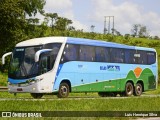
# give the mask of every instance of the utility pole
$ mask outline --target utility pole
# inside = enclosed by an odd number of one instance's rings
[[[91,25],[91,31],[93,34],[95,26],[93,25]]]
[[[109,18],[108,25],[108,34],[110,34],[110,16],[107,17]]]
[[[104,33],[105,35],[107,30],[106,25],[106,16],[104,16]]]
[[[105,20],[104,18],[104,34],[106,34],[107,29],[106,27],[107,23],[106,25],[107,20],[106,22],[107,18],[108,18],[108,34],[110,34],[110,30],[112,30],[112,34],[114,35],[114,16],[104,16]],[[112,20],[112,28],[110,28],[111,24],[110,26],[111,22],[111,18]]]
[[[112,33],[114,36],[114,30],[115,32],[114,25],[114,15],[113,17],[113,24]]]

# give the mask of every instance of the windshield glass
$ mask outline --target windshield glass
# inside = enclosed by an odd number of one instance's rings
[[[9,77],[12,78],[24,78],[32,76],[36,74],[37,74],[38,71],[37,64],[34,59],[35,55],[36,52],[41,49],[41,46],[35,46],[37,47],[33,47],[19,48],[15,48],[11,62],[9,72]]]
[[[15,79],[23,79],[27,78],[34,77],[37,75],[39,75],[49,71],[53,68],[57,55],[61,46],[61,43],[50,43],[42,46],[23,47],[19,47],[14,49],[12,59],[10,65],[9,73],[9,77]],[[41,53],[39,63],[35,62],[35,55],[37,51],[41,50],[42,49],[52,49],[52,51],[51,52]]]

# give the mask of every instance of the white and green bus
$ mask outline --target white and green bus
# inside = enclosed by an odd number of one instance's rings
[[[59,97],[63,98],[68,96],[70,92],[97,92],[101,96],[115,96],[118,94],[128,96],[134,95],[139,96],[145,91],[149,90],[153,90],[157,88],[158,76],[156,50],[151,48],[131,46],[109,42],[94,40],[80,38],[64,37],[46,37],[42,38],[37,38],[21,42],[16,45],[13,52],[7,53],[2,57],[3,63],[5,63],[5,57],[11,54],[11,58],[8,76],[8,87],[10,93],[30,93],[35,98],[41,98],[44,94],[53,93],[57,94]]]

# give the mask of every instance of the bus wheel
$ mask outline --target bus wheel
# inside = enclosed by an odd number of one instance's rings
[[[31,93],[31,96],[36,99],[42,98],[43,94],[41,93]]]
[[[136,96],[140,96],[142,93],[142,89],[143,89],[141,84],[139,83],[137,83],[135,88],[134,95]]]
[[[127,96],[131,96],[132,95],[134,90],[133,87],[132,83],[131,82],[127,82],[125,88],[125,95]]]
[[[59,88],[58,95],[59,98],[64,98],[68,97],[69,93],[69,87],[67,83],[63,82],[64,83],[61,83]]]

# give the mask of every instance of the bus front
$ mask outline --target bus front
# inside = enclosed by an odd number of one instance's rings
[[[43,93],[49,93],[53,92],[53,87],[57,69],[58,68],[59,60],[57,60],[61,58],[56,56],[61,56],[60,50],[62,45],[62,43],[52,42],[53,43],[49,43],[41,45],[24,46],[20,46],[16,47],[15,48],[12,53],[8,75],[8,89],[10,93],[31,93],[31,94],[34,98],[38,98],[42,97]]]

